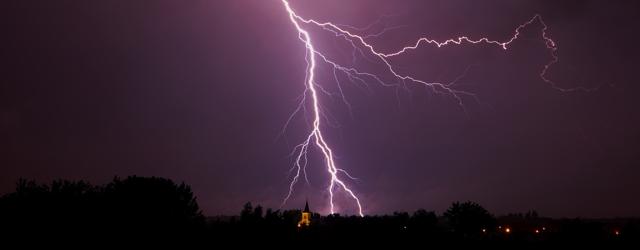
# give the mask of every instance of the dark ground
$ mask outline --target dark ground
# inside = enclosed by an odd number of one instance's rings
[[[40,244],[70,246],[102,242],[107,245],[133,242],[147,246],[159,244],[176,244],[183,247],[271,245],[288,247],[305,246],[373,246],[392,245],[398,247],[461,246],[478,246],[536,248],[559,246],[602,246],[608,249],[638,246],[640,242],[640,218],[600,219],[574,218],[557,219],[546,218],[533,211],[496,217],[477,203],[471,202],[454,202],[447,211],[440,215],[421,209],[412,213],[397,212],[390,215],[354,216],[312,214],[310,227],[296,227],[301,215],[301,210],[288,210],[284,211],[267,209],[247,203],[237,216],[204,217],[189,186],[177,183],[167,179],[130,176],[124,179],[117,178],[105,185],[97,186],[81,181],[55,181],[49,184],[39,184],[32,181],[19,180],[15,191],[0,197],[0,229],[5,242],[13,242],[28,246]]]

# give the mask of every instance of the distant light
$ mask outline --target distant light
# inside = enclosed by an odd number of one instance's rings
[[[505,228],[505,233],[510,233],[511,231],[511,229],[509,228]]]
[[[620,235],[620,231],[619,230],[615,230],[614,232],[616,236]]]
[[[542,230],[545,231],[546,231],[546,227],[542,227]]]
[[[503,226],[499,226],[498,229],[501,229],[502,227]]]
[[[535,231],[536,234],[539,234],[540,232],[537,228]]]
[[[407,229],[407,226],[402,227],[405,229]]]
[[[486,229],[483,228],[482,231],[484,233],[486,233]]]

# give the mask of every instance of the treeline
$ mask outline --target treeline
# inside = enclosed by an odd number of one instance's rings
[[[390,242],[408,247],[420,242],[440,245],[479,246],[522,246],[543,247],[563,245],[580,245],[618,247],[640,244],[640,219],[635,218],[607,219],[587,219],[583,218],[557,219],[541,217],[535,210],[496,217],[476,202],[454,202],[441,216],[432,211],[420,209],[412,213],[404,212],[395,212],[389,215],[357,216],[345,216],[338,214],[323,216],[314,212],[311,217],[311,226],[299,228],[295,226],[300,219],[301,210],[287,210],[283,211],[268,209],[246,203],[239,216],[209,218],[209,223],[216,234],[228,238],[238,235],[243,235],[266,242],[276,239],[290,239],[294,242],[315,242],[319,244],[327,243],[326,239],[337,242],[371,245],[386,244]]]
[[[33,181],[21,180],[17,182],[15,191],[4,195],[0,199],[0,242],[20,239],[24,243],[33,243],[33,239],[54,239],[58,242],[73,242],[89,240],[93,242],[123,242],[134,241],[151,243],[178,242],[185,244],[211,246],[226,244],[244,245],[265,244],[292,247],[307,244],[315,246],[348,245],[356,246],[386,244],[409,247],[418,244],[491,246],[495,245],[552,246],[559,244],[605,244],[608,248],[638,244],[640,240],[640,221],[636,219],[614,219],[606,220],[584,219],[558,219],[544,218],[534,211],[497,217],[475,202],[455,202],[442,214],[421,209],[411,213],[397,212],[392,214],[360,217],[336,214],[324,216],[313,212],[310,227],[297,227],[301,214],[301,210],[278,210],[268,209],[248,203],[241,208],[238,215],[205,218],[200,210],[195,197],[188,185],[161,178],[132,176],[123,179],[115,178],[107,184],[98,186],[82,181],[54,181],[49,184],[39,184]]]
[[[164,235],[187,236],[196,234],[206,228],[206,221],[189,186],[183,183],[177,184],[170,180],[161,178],[132,176],[124,179],[115,178],[108,184],[97,186],[84,181],[54,181],[48,185],[22,179],[18,181],[14,192],[4,195],[0,199],[0,235],[11,239],[16,237],[32,239],[42,237],[75,240],[91,238],[109,239],[116,236],[134,239],[143,236]]]

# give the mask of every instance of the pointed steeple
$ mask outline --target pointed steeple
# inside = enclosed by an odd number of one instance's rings
[[[305,207],[303,211],[301,213],[301,219],[299,223],[298,224],[298,228],[307,227],[310,225],[310,220],[311,214],[309,208],[308,202],[309,201],[305,200]]]

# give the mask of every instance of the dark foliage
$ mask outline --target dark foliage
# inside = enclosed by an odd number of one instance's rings
[[[149,178],[132,176],[122,180],[118,178],[103,186],[95,186],[82,181],[54,181],[50,185],[38,184],[32,181],[19,180],[15,192],[4,195],[0,200],[0,229],[4,236],[36,238],[46,237],[60,240],[95,239],[141,239],[166,235],[185,237],[195,235],[205,228],[205,221],[190,187],[184,184],[177,185],[170,180],[153,177]]]
[[[388,215],[358,217],[336,214],[324,216],[312,212],[310,227],[297,227],[302,210],[271,210],[248,202],[243,206],[238,216],[222,216],[205,219],[200,212],[196,199],[188,186],[184,184],[179,185],[167,179],[131,176],[125,179],[116,178],[104,186],[95,186],[82,181],[55,181],[47,185],[25,180],[18,181],[15,192],[0,197],[0,229],[3,242],[15,241],[27,245],[35,242],[47,244],[89,241],[108,244],[135,241],[146,246],[168,243],[179,243],[182,248],[193,248],[197,246],[276,246],[282,248],[290,248],[334,246],[413,248],[420,246],[468,247],[543,248],[562,246],[599,246],[611,249],[638,245],[640,240],[640,219],[614,219],[604,220],[582,219],[553,219],[541,217],[534,210],[523,214],[511,214],[496,218],[480,205],[473,202],[455,202],[439,217],[435,212],[421,209],[412,213],[398,212]]]
[[[452,229],[454,233],[465,238],[477,236],[483,233],[482,229],[486,230],[494,227],[496,223],[494,218],[488,211],[478,204],[473,202],[468,201],[463,203],[455,202],[449,208],[443,215]]]

